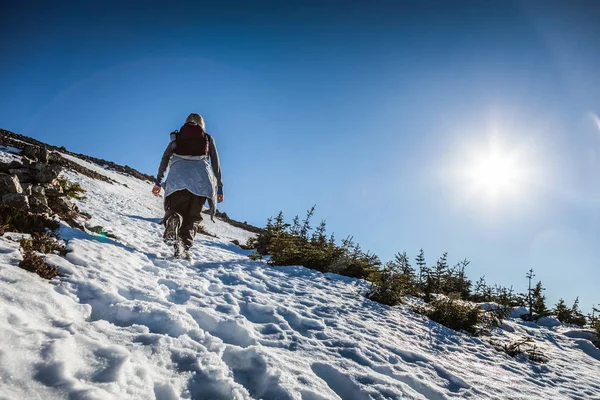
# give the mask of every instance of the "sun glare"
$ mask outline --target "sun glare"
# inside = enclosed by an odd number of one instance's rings
[[[480,159],[475,161],[472,167],[471,177],[474,184],[489,195],[496,196],[513,189],[517,182],[519,177],[519,172],[518,170],[508,155],[496,154],[482,154]]]
[[[533,189],[536,184],[537,176],[534,171],[538,170],[532,148],[524,141],[511,142],[517,138],[503,135],[495,131],[494,134],[481,141],[465,140],[462,147],[458,148],[451,165],[447,170],[454,177],[447,182],[457,188],[457,193],[462,199],[465,204],[476,205],[485,209],[492,207],[496,209],[509,205],[520,207],[533,200]]]

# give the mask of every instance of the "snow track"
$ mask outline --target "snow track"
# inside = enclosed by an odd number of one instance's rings
[[[550,364],[538,365],[510,358],[479,339],[455,333],[401,307],[393,309],[366,300],[359,293],[364,287],[362,282],[334,275],[326,275],[300,267],[273,268],[247,258],[248,252],[230,243],[234,238],[244,243],[252,234],[219,221],[212,223],[205,217],[204,227],[219,238],[199,235],[193,250],[193,262],[170,259],[171,250],[161,242],[162,227],[158,226],[163,203],[150,195],[150,184],[71,158],[116,180],[123,185],[99,182],[71,172],[66,174],[70,180],[77,181],[87,190],[88,199],[78,203],[82,210],[93,215],[90,226],[99,225],[116,236],[115,240],[62,226],[62,236],[69,241],[70,252],[66,257],[48,256],[49,261],[60,268],[65,277],[49,283],[16,267],[21,257],[16,243],[4,238],[0,239],[0,390],[0,399],[40,398],[99,399],[334,399],[438,399],[461,398],[484,399],[600,399],[600,362],[597,350],[575,330],[562,327],[544,328],[507,320],[506,329],[495,333],[503,337],[532,334],[550,356]]]

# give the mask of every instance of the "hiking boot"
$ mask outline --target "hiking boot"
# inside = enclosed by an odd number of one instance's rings
[[[175,244],[177,242],[182,221],[182,217],[178,214],[172,214],[167,220],[165,224],[166,225],[163,237],[164,242],[169,245]]]
[[[191,254],[189,247],[185,246],[181,240],[177,240],[175,244],[174,245],[174,258],[182,259],[190,261],[192,259]]]
[[[181,240],[176,240],[174,244],[174,258],[181,258],[181,256],[184,250]]]
[[[184,249],[183,253],[182,253],[180,258],[188,261],[192,261],[192,255],[189,249]]]

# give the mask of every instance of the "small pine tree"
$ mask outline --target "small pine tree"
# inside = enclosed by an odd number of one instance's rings
[[[579,298],[577,297],[574,302],[573,306],[571,308],[570,313],[571,315],[571,319],[570,323],[575,325],[584,326],[586,325],[586,319],[584,315],[579,308]]]
[[[485,280],[485,276],[481,276],[477,282],[476,281],[474,292],[470,299],[471,300],[475,302],[484,302],[491,301],[491,299],[486,296],[489,290],[488,291],[489,286],[487,284]]]
[[[327,241],[326,234],[325,236],[326,230],[326,222],[323,220],[313,233],[311,237],[311,243],[314,245],[321,247],[325,246]]]
[[[571,319],[571,311],[566,305],[563,299],[561,298],[557,304],[555,306],[553,313],[556,318],[563,323],[570,323]]]
[[[447,260],[447,252],[444,252],[438,260],[432,272],[433,280],[433,291],[436,293],[442,293],[447,294],[446,287],[447,287],[446,283],[450,274],[448,265]]]
[[[532,295],[532,287],[531,285],[533,277],[535,277],[534,270],[530,269],[526,275],[526,277],[528,280],[528,284],[527,301],[529,308],[529,316],[533,315],[533,307],[534,299]]]
[[[417,278],[415,270],[411,266],[409,257],[407,256],[406,251],[402,253],[397,253],[392,263],[396,265],[401,283],[400,285],[404,295],[408,294],[415,295],[419,294],[418,293],[417,282]]]
[[[597,339],[595,343],[600,349],[600,317],[597,316],[596,313],[600,313],[600,309],[597,308],[593,306],[592,309],[592,319],[590,323],[591,326],[595,331],[597,338]]]
[[[422,288],[424,284],[424,277],[427,275],[428,271],[426,264],[424,253],[424,251],[421,247],[419,253],[415,259],[416,264],[418,268],[418,285]]]
[[[312,229],[310,225],[310,221],[312,218],[314,214],[316,206],[314,204],[307,212],[307,214],[304,220],[300,229],[300,236],[304,239],[308,240],[308,232]]]
[[[298,236],[300,233],[300,229],[301,229],[298,215],[296,215],[293,220],[290,230],[290,234],[296,236]]]
[[[532,291],[531,298],[532,296],[532,309],[533,313],[540,317],[546,316],[550,314],[550,312],[547,307],[545,303],[546,298],[543,294],[544,289],[540,280],[538,282]]]
[[[599,309],[594,305],[592,305],[592,312],[587,316],[590,327],[593,329],[595,328],[596,324],[600,319],[597,314],[598,313],[600,313],[600,309]]]
[[[466,276],[466,267],[471,263],[466,259],[459,262],[455,267],[453,273],[454,278],[452,287],[450,291],[453,292],[459,293],[461,298],[465,300],[469,298],[471,293],[472,282]]]
[[[371,287],[365,296],[371,300],[387,305],[393,306],[401,302],[402,298],[405,294],[405,283],[400,272],[400,266],[396,263],[391,261],[386,263],[384,267],[373,276]]]

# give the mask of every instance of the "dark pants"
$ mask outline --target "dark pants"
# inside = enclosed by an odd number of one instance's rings
[[[186,190],[182,190],[173,193],[165,198],[165,216],[163,221],[166,222],[169,217],[174,214],[179,214],[182,218],[182,224],[179,230],[179,237],[182,241],[184,246],[189,249],[192,246],[196,232],[199,227],[202,220],[202,210],[203,206],[206,201],[205,197],[198,196]]]

